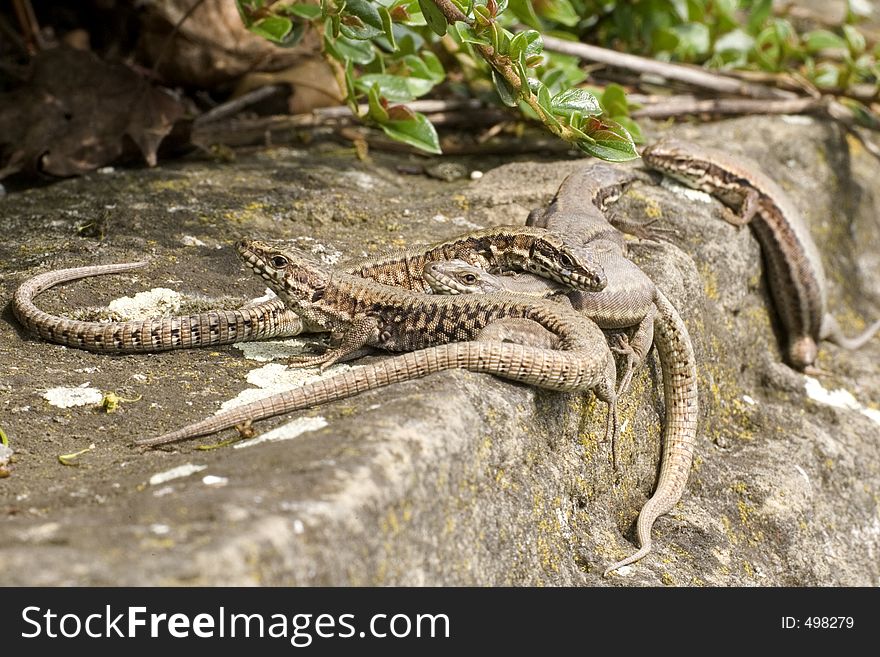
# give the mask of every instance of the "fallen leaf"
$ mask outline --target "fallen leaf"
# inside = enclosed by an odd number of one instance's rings
[[[128,141],[133,142],[148,165],[155,165],[158,146],[184,115],[183,105],[166,91],[150,84],[125,65],[105,63],[91,53],[64,47],[43,51],[33,59],[30,80],[14,91],[0,96],[0,178],[19,171],[32,175],[40,173],[60,177],[79,175],[111,163],[129,154]]]

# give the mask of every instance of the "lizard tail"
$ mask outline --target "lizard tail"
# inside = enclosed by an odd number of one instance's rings
[[[636,553],[606,569],[604,575],[641,559],[651,551],[651,529],[657,518],[666,513],[676,505],[685,489],[693,457],[698,413],[697,378],[694,352],[688,332],[676,309],[658,288],[655,295],[656,313],[654,327],[654,340],[662,368],[666,417],[659,478],[655,492],[640,511],[637,523],[637,532],[640,548]]]
[[[353,396],[362,392],[426,376],[431,373],[458,368],[494,374],[509,379],[549,389],[572,392],[591,389],[598,386],[613,390],[614,382],[606,380],[610,358],[603,356],[604,340],[596,340],[596,351],[566,351],[531,347],[513,343],[471,341],[446,344],[396,356],[243,405],[188,426],[153,438],[138,439],[135,444],[145,447],[153,447],[216,432],[252,420],[257,420]]]
[[[148,262],[134,262],[73,268],[47,272],[29,279],[18,288],[13,296],[12,311],[20,323],[31,332],[48,341],[94,352],[116,354],[160,351],[201,346],[226,344],[241,340],[296,335],[302,330],[301,320],[277,299],[237,310],[217,310],[189,316],[161,317],[125,322],[96,322],[76,321],[44,312],[35,305],[34,298],[42,292],[60,283],[96,276],[121,273],[146,266]]]
[[[821,338],[848,350],[854,350],[858,349],[868,342],[880,329],[880,318],[860,334],[851,338],[844,335],[835,318],[828,313],[824,318],[821,333]]]

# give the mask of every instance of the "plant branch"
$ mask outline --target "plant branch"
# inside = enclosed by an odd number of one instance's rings
[[[519,74],[510,63],[509,57],[498,55],[492,46],[474,44],[475,48],[479,53],[505,80],[517,93],[520,98],[535,112],[543,124],[554,134],[568,142],[576,141],[574,135],[561,123],[555,117],[549,116],[536,97],[531,91],[526,80],[521,80]],[[472,21],[449,0],[430,0],[443,14],[449,24],[457,22],[464,22],[472,26]]]
[[[547,49],[563,54],[573,55],[582,59],[634,71],[640,73],[657,75],[669,80],[674,80],[720,93],[762,99],[781,99],[796,98],[795,93],[751,83],[707,71],[701,68],[663,62],[582,43],[567,41],[545,35],[543,41]]]

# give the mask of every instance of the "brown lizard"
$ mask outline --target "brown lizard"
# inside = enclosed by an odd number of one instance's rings
[[[632,338],[616,350],[627,355],[627,364],[618,395],[626,391],[635,368],[643,362],[652,343],[656,345],[663,375],[666,418],[664,445],[657,488],[640,512],[636,527],[640,548],[635,554],[608,568],[605,574],[641,559],[651,551],[651,528],[656,519],[674,506],[684,492],[693,457],[698,415],[698,398],[695,357],[688,331],[675,308],[647,276],[626,256],[623,235],[608,219],[608,205],[617,199],[631,182],[644,176],[632,170],[623,170],[603,164],[593,164],[566,177],[549,206],[532,212],[528,221],[563,235],[593,253],[607,275],[608,283],[601,292],[573,292],[568,295],[573,307],[605,329],[636,328]],[[494,277],[461,264],[434,263],[426,268],[426,278],[435,285],[440,278],[442,291],[449,292],[469,281],[473,291],[502,289],[541,296],[559,295],[560,288],[525,275],[511,282],[509,277]],[[641,231],[640,237],[653,237],[657,232],[646,231],[650,226],[624,224],[618,220],[618,224],[632,232]],[[444,278],[444,273],[452,273],[453,279]],[[616,448],[612,453],[617,466]]]
[[[115,353],[155,351],[211,345],[266,338],[295,336],[304,330],[297,316],[289,312],[277,298],[236,310],[218,310],[196,315],[161,318],[130,322],[82,322],[51,315],[40,310],[33,301],[37,294],[57,284],[85,277],[122,272],[141,267],[147,263],[127,263],[54,271],[39,275],[23,283],[13,296],[12,311],[23,326],[46,340],[98,352]],[[421,280],[424,263],[435,259],[460,258],[495,272],[528,271],[586,290],[600,290],[606,283],[605,275],[588,253],[573,247],[557,236],[545,230],[527,227],[494,227],[473,232],[427,246],[413,248],[358,262],[347,268],[349,273],[416,291],[429,292],[430,288]]]
[[[666,405],[666,423],[663,452],[661,456],[660,474],[655,492],[641,510],[637,523],[637,534],[640,545],[638,552],[606,569],[605,574],[643,558],[651,550],[651,531],[654,521],[674,507],[684,492],[693,457],[698,415],[698,402],[695,358],[688,332],[677,311],[663,294],[652,284],[652,303],[656,310],[653,314],[653,336],[662,368]],[[565,298],[565,288],[531,276],[494,276],[461,261],[428,263],[425,277],[438,293],[455,294],[511,292],[547,298]],[[608,284],[613,285],[613,277]]]
[[[608,432],[616,430],[615,364],[600,329],[594,323],[554,303],[506,294],[460,297],[419,294],[341,272],[335,272],[292,251],[267,243],[247,241],[238,244],[239,254],[303,320],[304,325],[344,332],[342,344],[319,359],[324,365],[366,345],[392,351],[417,350],[241,406],[161,436],[138,440],[136,444],[153,447],[221,430],[231,426],[344,398],[371,389],[453,368],[492,373],[510,379],[562,392],[594,390],[598,397],[609,404]],[[530,328],[530,345],[501,342],[508,337],[510,327],[521,339],[524,326]]]
[[[714,195],[726,205],[738,211],[739,215],[728,213],[727,220],[736,225],[750,224],[762,248],[767,265],[768,281],[777,311],[787,334],[786,356],[791,365],[800,370],[812,370],[817,356],[819,341],[827,340],[847,349],[857,349],[867,342],[880,328],[879,319],[858,336],[849,339],[843,335],[834,317],[827,312],[827,294],[825,276],[818,250],[798,210],[787,194],[752,161],[703,146],[668,138],[644,149],[642,159],[646,166],[666,174],[692,187]]]

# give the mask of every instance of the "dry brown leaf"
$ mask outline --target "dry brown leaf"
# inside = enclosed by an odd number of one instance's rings
[[[184,114],[182,105],[167,92],[151,85],[126,66],[102,62],[92,53],[61,47],[40,53],[33,61],[30,81],[13,92],[0,96],[0,178],[19,171],[31,174],[42,173],[59,177],[78,175],[115,161],[126,153],[126,135],[137,145],[143,158],[152,166],[156,163],[156,152],[160,143]]]
[[[162,56],[158,72],[166,83],[210,88],[235,79],[251,71],[273,71],[293,66],[301,57],[318,52],[320,40],[314,30],[308,30],[300,43],[291,48],[282,48],[248,31],[243,25],[234,2],[230,0],[206,0],[187,17],[171,40],[167,36],[198,0],[155,0],[148,5],[141,27],[139,47],[141,59],[151,64]]]

